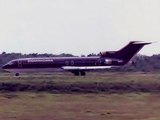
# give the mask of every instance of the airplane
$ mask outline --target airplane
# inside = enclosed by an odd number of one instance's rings
[[[66,71],[71,72],[76,76],[80,76],[78,75],[84,76],[86,75],[86,71],[96,70],[103,69],[108,69],[112,67],[118,67],[123,66],[127,64],[131,64],[135,63],[131,60],[133,57],[135,55],[141,50],[143,46],[150,44],[152,43],[150,42],[134,41],[130,41],[126,46],[121,49],[117,51],[108,51],[100,52],[99,56],[85,57],[52,57],[32,58],[27,58],[15,59],[10,61],[2,67],[5,71],[11,72],[15,73],[15,76],[19,76],[20,73],[27,72],[49,72]]]

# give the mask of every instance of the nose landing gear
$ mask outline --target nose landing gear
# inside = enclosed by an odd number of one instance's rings
[[[19,73],[15,73],[15,76],[19,76]]]

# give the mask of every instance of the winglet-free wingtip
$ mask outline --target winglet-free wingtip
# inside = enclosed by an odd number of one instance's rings
[[[146,45],[154,43],[152,42],[139,41],[133,41],[133,44],[143,44]]]

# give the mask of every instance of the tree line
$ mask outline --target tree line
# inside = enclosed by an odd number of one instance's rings
[[[111,72],[159,72],[160,70],[160,54],[156,54],[156,55],[149,56],[143,55],[136,55],[132,60],[136,62],[132,65],[127,65],[122,67],[114,68],[106,70],[102,70],[104,71]],[[57,55],[44,53],[44,54],[33,53],[29,54],[14,53],[10,53],[2,52],[0,55],[0,72],[3,72],[2,67],[3,65],[11,60],[20,58],[24,58],[39,57],[71,57],[76,56],[71,54],[65,53],[64,53]],[[86,56],[94,56],[99,54],[95,54],[93,53]],[[83,57],[85,57],[85,55],[80,55]]]

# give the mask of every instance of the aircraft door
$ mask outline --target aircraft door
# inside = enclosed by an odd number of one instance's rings
[[[22,66],[22,61],[18,61],[18,67],[21,68]]]
[[[101,59],[98,59],[98,65],[101,65],[102,62]]]

